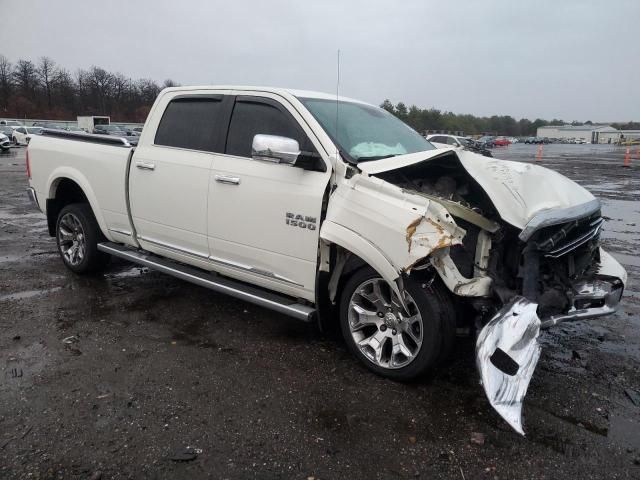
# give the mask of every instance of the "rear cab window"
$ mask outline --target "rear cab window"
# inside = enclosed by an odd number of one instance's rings
[[[225,115],[222,95],[190,95],[172,99],[167,106],[159,123],[154,140],[155,145],[209,152],[221,152],[220,139],[220,132],[225,129],[223,124]]]

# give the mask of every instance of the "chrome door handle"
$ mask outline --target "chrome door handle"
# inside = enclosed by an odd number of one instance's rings
[[[239,185],[240,183],[240,178],[238,177],[229,176],[221,175],[215,175],[215,178],[216,182],[227,184],[235,185]]]
[[[155,170],[155,164],[143,162],[137,162],[136,165],[137,168],[145,170]]]

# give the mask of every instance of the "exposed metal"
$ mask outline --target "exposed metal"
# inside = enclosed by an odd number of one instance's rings
[[[111,242],[98,244],[98,250],[113,255],[201,286],[278,312],[306,322],[312,322],[316,310],[311,306],[298,303],[296,300],[264,290],[192,267],[187,266],[140,250],[136,250]]]
[[[536,312],[538,305],[522,297],[516,297],[506,305],[483,327],[476,342],[476,361],[484,390],[491,405],[514,430],[524,435],[521,414],[523,400],[540,355],[540,347],[537,341],[541,324]]]
[[[75,266],[79,265],[83,260],[86,253],[86,237],[80,221],[77,216],[69,212],[64,215],[60,220],[58,226],[58,242],[60,251],[68,264]]]
[[[423,319],[415,302],[409,293],[405,291],[404,307],[387,283],[381,278],[374,278],[361,283],[354,292],[349,302],[348,319],[349,327],[352,338],[362,354],[371,362],[380,367],[391,369],[396,369],[404,367],[414,361],[421,348],[423,340]]]

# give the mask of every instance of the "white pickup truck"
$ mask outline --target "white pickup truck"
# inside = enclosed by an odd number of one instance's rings
[[[599,246],[600,204],[589,192],[556,172],[530,164],[496,160],[459,149],[435,149],[428,141],[383,109],[355,100],[318,93],[259,87],[181,87],[164,89],[155,102],[135,149],[125,139],[52,131],[33,137],[26,155],[31,197],[46,215],[50,236],[55,236],[62,260],[69,269],[80,274],[101,268],[114,255],[309,322],[338,323],[351,352],[374,372],[398,380],[409,380],[439,364],[451,352],[458,328],[477,332],[477,366],[490,403],[521,434],[521,404],[541,350],[536,340],[540,329],[564,321],[613,314],[622,295],[627,272]]]

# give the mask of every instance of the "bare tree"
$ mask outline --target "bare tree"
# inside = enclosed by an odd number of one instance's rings
[[[8,105],[9,101],[9,97],[11,96],[13,84],[12,83],[12,64],[5,56],[0,54],[0,108],[6,109]]]
[[[16,64],[14,68],[13,77],[15,83],[18,88],[19,93],[24,97],[34,99],[36,98],[36,88],[38,84],[38,78],[35,65],[31,61],[20,59]]]
[[[57,68],[54,61],[48,57],[44,56],[40,58],[37,69],[37,74],[46,96],[48,110],[52,111],[52,82],[56,75]]]

